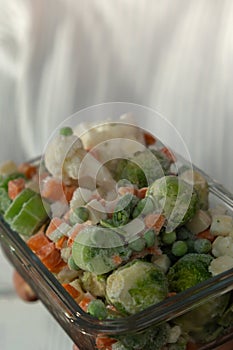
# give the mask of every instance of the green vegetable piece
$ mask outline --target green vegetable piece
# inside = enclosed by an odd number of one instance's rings
[[[27,236],[31,236],[45,221],[48,218],[49,206],[46,202],[43,202],[39,194],[36,194],[28,200],[22,207],[18,215],[14,217],[10,224],[11,228],[15,231],[22,235]]]
[[[130,262],[114,271],[107,279],[106,292],[107,300],[116,307],[117,310],[126,314],[133,314],[143,310],[150,306],[159,302],[166,298],[168,290],[167,278],[159,267],[152,263],[139,260],[135,260]]]
[[[146,246],[146,240],[142,237],[138,237],[138,238],[129,243],[129,248],[133,250],[134,251],[139,252],[143,250]]]
[[[70,256],[68,260],[68,266],[70,269],[71,270],[80,270],[80,268],[76,265],[72,256]]]
[[[182,241],[190,239],[195,239],[195,235],[186,227],[184,226],[180,226],[182,227],[178,227],[176,231],[177,239],[178,240],[182,240]]]
[[[146,242],[146,246],[149,247],[155,246],[154,245],[156,241],[155,231],[152,229],[149,230],[144,233],[144,236],[143,236]]]
[[[8,190],[8,185],[9,181],[14,180],[18,178],[22,178],[26,179],[25,175],[21,173],[13,173],[9,175],[7,175],[2,177],[0,181],[0,188],[4,188],[7,192]]]
[[[174,243],[175,242],[177,237],[176,236],[176,232],[174,231],[170,232],[163,232],[161,238],[163,243],[169,245]]]
[[[74,261],[79,267],[85,271],[89,271],[94,273],[98,275],[104,274],[114,269],[122,262],[128,259],[132,251],[126,246],[125,246],[123,238],[116,232],[112,229],[105,228],[98,226],[88,226],[83,229],[78,235],[75,240],[72,247],[72,254]]]
[[[212,248],[212,244],[211,243],[208,239],[201,238],[194,241],[194,251],[198,253],[208,253],[210,252]]]
[[[126,194],[120,198],[116,206],[112,217],[112,221],[113,225],[117,227],[122,226],[128,223],[130,219],[131,214],[132,214],[134,209],[138,202],[138,198],[134,195],[133,195],[129,193]]]
[[[60,135],[65,136],[69,136],[73,134],[73,131],[71,127],[64,127],[60,129]]]
[[[107,315],[108,315],[106,307],[102,300],[98,299],[93,299],[88,305],[87,312],[93,316],[99,319],[100,320],[106,319]]]
[[[139,350],[143,349],[150,350],[161,350],[166,343],[167,345],[167,341],[169,334],[169,327],[167,323],[163,323],[163,324],[156,326],[154,326],[150,327],[143,331],[137,333],[120,336],[116,337],[120,340],[120,342],[126,347],[121,349]],[[114,348],[114,347],[112,349],[116,350]]]
[[[159,203],[160,207],[164,214],[167,220],[167,231],[173,231],[177,227],[182,225],[193,217],[196,212],[198,203],[198,197],[192,186],[187,183],[183,180],[178,178],[177,176],[170,175],[164,177],[157,180],[149,187],[146,196],[150,195],[153,196],[156,202]]]
[[[104,275],[97,275],[93,273],[88,271],[84,271],[81,277],[80,277],[82,285],[82,288],[86,291],[90,292],[93,296],[100,297],[105,297],[106,281],[106,279]]]
[[[7,191],[4,188],[0,188],[0,213],[4,214],[9,207],[12,201],[11,200],[8,195]]]
[[[221,317],[218,323],[219,323],[219,325],[226,327],[224,328],[231,326],[233,322],[233,304],[230,304],[225,311]]]
[[[169,270],[167,276],[169,283],[169,288],[171,291],[179,293],[201,282],[206,280],[212,276],[208,269],[209,265],[213,258],[207,254],[202,254],[188,253],[179,259]]]
[[[79,208],[75,208],[73,212],[72,212],[70,216],[70,220],[71,224],[75,225],[77,223],[82,223],[88,220],[89,218],[89,210],[85,207],[77,207]]]
[[[218,323],[225,311],[229,302],[230,293],[226,293],[215,298],[204,301],[199,305],[192,310],[188,312],[183,315],[173,319],[173,322],[180,326],[185,333],[189,334],[192,338],[198,342],[203,343],[207,342],[212,341],[218,337],[223,330],[223,328]]]
[[[34,196],[35,196],[36,192],[28,188],[27,188],[22,191],[19,194],[13,201],[5,213],[4,217],[5,221],[9,223],[9,224],[14,220],[15,216],[17,216],[21,210],[23,206],[28,200]]]
[[[180,257],[185,255],[186,254],[188,250],[188,246],[187,246],[186,242],[182,241],[175,241],[172,246],[172,252],[175,256]]]
[[[154,200],[152,196],[148,196],[140,200],[134,210],[132,215],[133,217],[134,218],[141,214],[146,215],[153,212],[156,207],[155,201]]]
[[[124,166],[120,167],[121,173],[118,173],[118,178],[126,179],[139,188],[146,187],[151,184],[157,179],[167,174],[171,164],[171,162],[163,153],[156,150],[152,150],[146,149],[147,150],[137,152],[125,163],[124,161]]]

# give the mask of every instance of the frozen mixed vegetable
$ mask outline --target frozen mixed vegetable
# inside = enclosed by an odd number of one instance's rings
[[[25,163],[18,165],[8,162],[0,167],[0,213],[12,229],[20,234],[32,250],[85,312],[100,320],[116,319],[133,315],[165,300],[233,267],[233,217],[223,208],[209,206],[209,190],[207,180],[198,172],[186,167],[180,167],[172,153],[147,132],[135,126],[122,123],[123,118],[120,123],[104,123],[100,125],[80,125],[73,129],[69,126],[61,128],[48,145],[41,166]],[[149,327],[137,333],[108,337],[100,334],[96,339],[96,348],[106,350],[141,350],[148,349],[185,350],[190,342],[203,343],[214,339],[232,324],[233,316],[229,293],[210,300],[186,313],[163,324]]]

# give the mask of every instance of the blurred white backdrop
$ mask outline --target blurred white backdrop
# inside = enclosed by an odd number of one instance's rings
[[[15,293],[12,283],[12,274],[13,270],[0,249],[0,322],[0,350],[31,350],[33,346],[33,350],[72,350],[72,342],[70,339],[59,325],[40,302],[31,303],[27,303],[19,299]]]

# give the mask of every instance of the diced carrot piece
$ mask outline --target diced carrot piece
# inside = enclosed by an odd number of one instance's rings
[[[162,255],[162,250],[157,246],[154,246],[146,248],[149,254],[155,255],[158,256]]]
[[[23,174],[24,174],[26,178],[31,179],[37,172],[37,167],[29,163],[25,162],[26,163],[22,163],[18,165],[18,171]]]
[[[77,188],[77,186],[70,186],[72,185],[68,186],[63,184],[63,189],[65,197],[68,203],[69,202],[70,202],[72,198],[74,192]]]
[[[174,163],[176,161],[176,157],[175,156],[167,147],[164,147],[161,149],[160,150],[170,161]]]
[[[153,213],[145,216],[144,220],[146,227],[150,228],[154,228],[157,233],[160,232],[161,228],[162,228],[165,222],[165,218],[164,215],[160,214],[153,214]]]
[[[151,133],[147,132],[145,132],[144,135],[144,139],[147,146],[149,146],[155,144],[157,140],[156,139]]]
[[[59,238],[58,241],[55,242],[55,245],[56,249],[60,250],[65,247],[66,243],[68,239],[68,238],[69,237],[63,236]]]
[[[146,193],[148,189],[148,187],[144,187],[137,190],[137,197],[141,199],[145,198]]]
[[[63,183],[59,179],[52,177],[46,177],[48,178],[44,179],[43,184],[41,191],[41,196],[45,198],[54,202],[55,201],[64,201],[66,200],[63,187]]]
[[[215,240],[216,236],[215,236],[211,233],[209,228],[197,234],[197,238],[203,238],[207,239],[211,242],[213,242]]]
[[[90,295],[92,294],[86,293],[82,299],[79,303],[80,308],[84,311],[87,312],[87,309],[90,302],[94,299],[93,296]]]
[[[112,259],[114,263],[114,264],[119,265],[122,263],[122,258],[118,255],[114,255],[112,258]]]
[[[17,179],[12,180],[8,182],[8,195],[10,199],[14,200],[17,195],[25,188],[25,179],[21,178],[17,178]]]
[[[67,243],[67,246],[70,247],[72,246],[76,237],[80,231],[84,228],[89,225],[91,225],[91,221],[89,220],[83,223],[78,223],[74,226],[72,231],[69,236]]]
[[[116,339],[111,338],[104,336],[99,335],[99,336],[96,337],[96,345],[97,349],[102,350],[112,350],[112,343],[113,345],[116,341]]]
[[[186,346],[186,350],[198,350],[199,346],[196,344],[192,342],[188,342]]]
[[[80,291],[79,291],[71,285],[69,283],[66,283],[62,284],[62,285],[71,296],[75,299],[79,297],[80,297],[81,294]]]
[[[52,242],[40,248],[42,249],[40,249],[37,253],[38,256],[44,265],[50,270],[52,269],[62,261],[60,253],[60,251],[55,248],[55,244]]]
[[[118,193],[122,196],[128,193],[130,193],[134,195],[135,193],[136,195],[136,189],[132,186],[123,186],[118,188]]]
[[[27,244],[31,250],[35,253],[36,253],[44,246],[45,246],[50,243],[49,239],[46,237],[43,231],[39,231],[39,232],[30,237],[27,241]]]
[[[52,218],[47,228],[46,232],[46,236],[48,236],[49,237],[51,233],[55,231],[64,221],[61,219],[57,217],[53,217],[55,218]]]
[[[60,263],[59,263],[55,266],[50,268],[49,270],[53,273],[57,274],[58,273],[66,267],[67,267],[67,263],[65,261],[61,260]]]

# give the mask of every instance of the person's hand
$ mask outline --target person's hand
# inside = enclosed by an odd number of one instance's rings
[[[19,273],[15,271],[13,274],[13,283],[17,294],[22,300],[27,301],[35,301],[37,300],[37,296],[36,295],[31,288],[20,275]]]
[[[13,274],[13,283],[17,294],[22,300],[30,302],[35,301],[38,299],[36,295],[31,288],[20,275],[19,273],[15,271]],[[73,348],[73,350],[80,350],[74,343]]]

